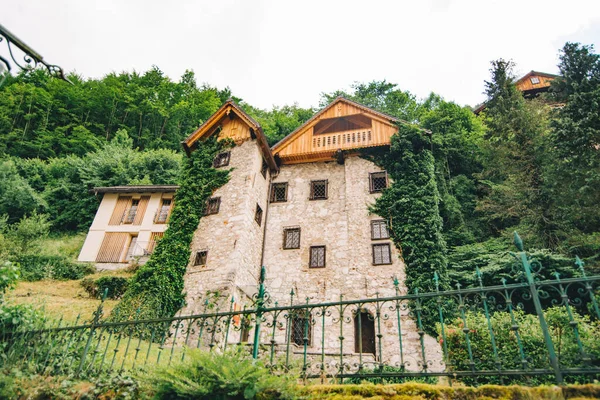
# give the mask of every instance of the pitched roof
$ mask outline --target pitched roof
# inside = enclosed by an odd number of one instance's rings
[[[174,192],[180,187],[177,185],[121,185],[123,186],[99,187],[95,187],[91,190],[94,194],[101,193],[148,193],[163,192],[167,193],[170,192]]]
[[[523,81],[527,78],[531,76],[539,76],[551,78],[557,78],[561,76],[553,74],[548,73],[531,70],[531,71],[526,74],[514,82],[516,84]]]
[[[338,96],[329,104],[321,110],[315,114],[308,120],[303,124],[272,146],[271,150],[274,152],[278,149],[284,144],[296,136],[296,134],[302,131],[306,126],[310,124],[339,102],[344,102],[350,104],[371,114],[373,114],[381,118],[390,122],[404,122],[399,119],[390,115],[376,111],[362,104],[353,101],[346,98],[342,96]]]
[[[249,126],[256,136],[257,142],[265,160],[269,166],[271,170],[278,170],[277,166],[265,135],[260,124],[256,121],[243,110],[239,106],[233,99],[229,99],[212,115],[194,132],[181,142],[187,154],[189,154],[194,144],[198,141],[210,137],[215,131],[215,126],[219,124],[222,119],[232,111]]]

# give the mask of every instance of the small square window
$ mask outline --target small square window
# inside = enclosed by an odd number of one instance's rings
[[[391,264],[391,248],[389,242],[384,244],[376,244],[372,245],[373,249],[373,264],[378,265]]]
[[[371,238],[372,240],[383,239],[387,239],[390,237],[386,221],[384,220],[374,220],[376,221],[371,221]]]
[[[270,201],[273,202],[286,202],[287,200],[287,190],[288,184],[289,183],[286,182],[282,183],[274,183],[272,184],[271,193],[271,197]]]
[[[208,251],[207,250],[203,250],[201,251],[197,251],[196,254],[194,261],[194,266],[205,266],[207,261],[207,255]]]
[[[309,268],[321,268],[325,267],[326,263],[326,246],[310,246],[310,255]]]
[[[328,191],[328,180],[317,180],[315,181],[311,181],[310,200],[318,200],[327,199]]]
[[[255,217],[255,221],[260,227],[262,223],[262,218],[263,212],[262,208],[257,204],[256,207]]]
[[[266,180],[267,169],[268,171],[268,166],[265,160],[263,158],[261,169],[261,173],[264,179],[265,178]]]
[[[204,214],[205,215],[217,214],[219,212],[220,204],[221,200],[220,197],[212,197],[214,198],[209,198],[206,203]]]
[[[531,76],[530,80],[532,84],[539,84],[540,82],[540,81],[539,77],[534,77],[536,76],[532,77]]]
[[[218,154],[215,158],[213,162],[213,166],[216,168],[223,167],[228,165],[230,160],[230,151],[226,151],[228,152],[223,152]]]
[[[373,193],[380,192],[387,188],[388,184],[387,176],[387,172],[383,171],[384,172],[369,173],[370,185],[370,192]]]
[[[296,249],[300,248],[300,243],[301,231],[299,227],[292,228],[284,228],[283,249]]]

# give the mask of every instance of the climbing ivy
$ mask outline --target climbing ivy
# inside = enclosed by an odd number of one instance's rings
[[[400,124],[398,133],[392,136],[389,151],[378,151],[365,154],[365,156],[387,171],[392,183],[376,201],[371,210],[387,220],[391,236],[396,246],[401,252],[405,263],[406,273],[405,285],[410,293],[435,291],[434,271],[440,276],[440,290],[447,289],[447,270],[446,245],[442,233],[442,221],[439,208],[440,196],[436,182],[430,135],[416,126]],[[437,303],[426,300],[423,304],[423,321],[427,331],[434,332],[437,313]]]
[[[184,303],[184,276],[190,257],[190,244],[204,210],[204,205],[213,192],[229,180],[229,170],[212,168],[215,155],[229,144],[211,138],[204,142],[186,160],[180,180],[180,187],[176,193],[175,204],[169,222],[169,226],[163,237],[158,243],[149,261],[141,267],[132,279],[121,301],[112,312],[112,319],[124,319],[135,318],[139,319],[169,317],[175,314]]]

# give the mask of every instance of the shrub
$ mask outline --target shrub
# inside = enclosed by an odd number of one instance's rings
[[[0,306],[0,333],[31,330],[40,327],[44,322],[43,314],[38,310],[34,309],[31,305],[23,304],[11,304],[5,303]]]
[[[106,298],[111,299],[119,299],[125,292],[128,286],[129,279],[123,277],[113,276],[105,276],[94,280],[90,278],[83,279],[80,284],[89,295],[94,298],[102,298],[103,294],[107,290]]]
[[[193,351],[186,362],[159,369],[147,378],[149,382],[156,390],[156,399],[282,399],[290,399],[295,398],[295,385],[291,374],[275,375],[259,361],[253,360],[247,352],[238,348],[222,353]]]
[[[93,265],[76,263],[64,256],[36,254],[24,254],[15,259],[20,264],[22,279],[26,281],[38,281],[44,279],[69,280],[75,280],[80,279],[87,275],[95,272]]]

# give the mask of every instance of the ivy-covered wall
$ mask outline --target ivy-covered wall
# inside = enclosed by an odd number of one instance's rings
[[[416,126],[401,124],[399,128],[399,132],[392,137],[389,151],[377,151],[365,155],[387,171],[392,183],[376,201],[371,210],[386,219],[390,229],[390,234],[397,248],[401,250],[406,270],[406,285],[409,292],[413,293],[417,289],[421,292],[435,291],[434,271],[441,277],[440,290],[447,289],[447,269],[446,246],[442,233],[442,220],[439,207],[440,197],[436,181],[430,135]],[[424,306],[423,320],[427,331],[433,334],[437,315],[436,303],[426,302]]]
[[[204,142],[186,159],[175,200],[175,205],[169,221],[169,227],[159,242],[149,261],[141,267],[132,279],[121,301],[113,311],[112,317],[116,319],[135,318],[139,319],[167,317],[175,314],[184,303],[184,276],[190,257],[190,244],[203,212],[205,203],[215,190],[229,181],[229,170],[213,169],[213,158],[227,144],[213,137]]]

